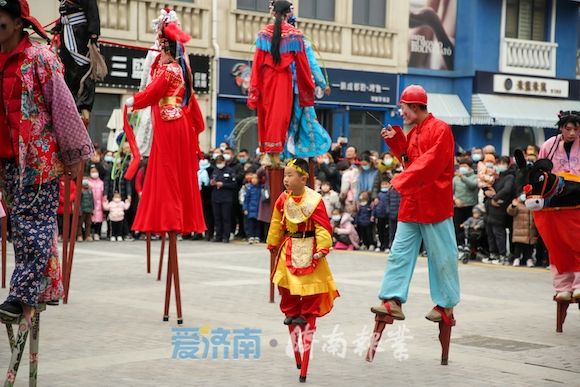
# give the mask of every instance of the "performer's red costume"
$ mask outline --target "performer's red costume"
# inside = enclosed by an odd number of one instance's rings
[[[191,96],[189,104],[182,108],[182,100],[185,95],[184,81],[181,69],[177,63],[155,64],[152,69],[154,78],[151,84],[144,90],[135,95],[133,108],[137,109],[152,106],[152,122],[154,129],[153,142],[147,169],[143,191],[132,229],[144,232],[159,233],[174,231],[186,234],[193,232],[205,232],[205,225],[197,176],[199,147],[198,136],[204,129],[203,118],[195,97]]]
[[[268,24],[258,35],[252,68],[251,85],[247,104],[252,109],[257,109],[258,121],[258,138],[260,150],[263,152],[282,153],[292,114],[293,94],[292,72],[290,67],[292,63],[296,63],[297,87],[298,85],[300,107],[314,106],[314,85],[304,46],[304,38],[302,32],[283,20],[281,26],[282,32],[280,46],[281,61],[276,65],[270,52],[274,23]]]

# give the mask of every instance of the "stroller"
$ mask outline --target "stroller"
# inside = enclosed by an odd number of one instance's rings
[[[464,231],[464,244],[460,250],[459,257],[463,264],[467,264],[471,258],[471,260],[477,259],[476,258],[480,248],[479,241],[482,235],[481,231],[472,229],[467,227]]]

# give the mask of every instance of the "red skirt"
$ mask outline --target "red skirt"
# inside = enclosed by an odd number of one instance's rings
[[[163,233],[172,231],[188,234],[192,232],[202,233],[206,230],[197,174],[199,168],[197,152],[197,139],[193,129],[186,116],[170,121],[161,121],[158,106],[154,106],[152,110],[153,138],[152,147],[146,171],[143,190],[132,229],[137,231],[155,233]]]

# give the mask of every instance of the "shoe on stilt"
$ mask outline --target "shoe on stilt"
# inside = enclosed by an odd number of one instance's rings
[[[0,304],[0,315],[1,317],[5,317],[11,319],[17,318],[22,315],[23,311],[22,305],[18,302],[9,301],[5,301],[1,306]]]
[[[435,306],[425,317],[427,320],[438,323],[442,321],[443,319],[442,312],[445,313],[448,318],[453,319],[453,308],[443,308],[439,306]]]
[[[573,298],[577,301],[580,301],[580,288],[578,288],[574,290],[572,297]]]
[[[402,311],[401,303],[396,300],[392,299],[390,300],[385,300],[379,305],[371,307],[371,312],[372,312],[378,315],[388,315],[392,317],[397,320],[405,320],[405,316]]]
[[[283,320],[284,325],[292,325],[297,317],[298,316],[288,316]]]
[[[572,297],[572,293],[568,291],[564,291],[562,292],[558,292],[555,297],[555,300],[559,302],[567,302],[571,301]]]
[[[307,324],[307,320],[302,316],[298,316],[298,317],[293,318],[292,324],[297,325],[305,325]]]

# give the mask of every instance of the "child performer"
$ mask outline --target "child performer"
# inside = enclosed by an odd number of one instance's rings
[[[302,366],[300,380],[305,381],[311,342],[316,318],[324,316],[332,310],[334,300],[339,295],[326,258],[332,245],[332,230],[324,203],[320,195],[306,186],[308,175],[308,163],[301,159],[292,159],[284,169],[284,185],[286,189],[277,200],[274,206],[267,241],[268,248],[278,259],[271,281],[278,286],[281,297],[280,307],[285,316],[284,324],[290,325],[291,337],[297,326],[302,330],[302,338],[305,350],[303,360],[299,353],[296,342],[297,336],[293,339],[297,364]],[[303,329],[307,327],[309,334]]]

